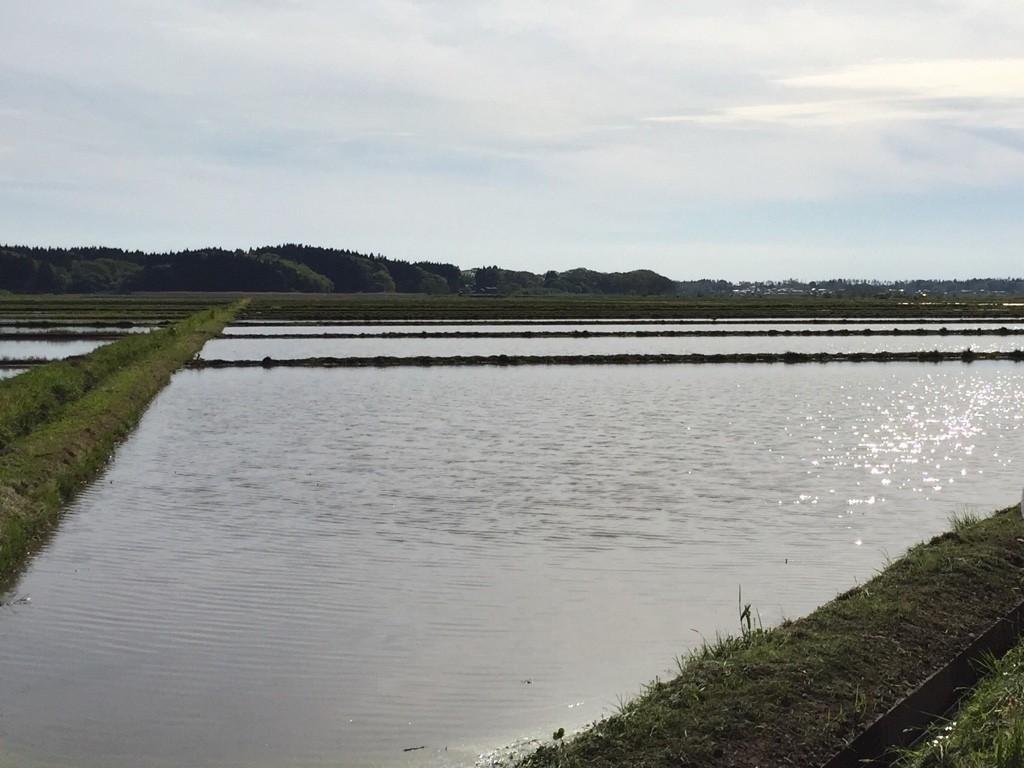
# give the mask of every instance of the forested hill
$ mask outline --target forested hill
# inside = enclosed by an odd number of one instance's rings
[[[551,295],[667,295],[697,297],[814,295],[825,297],[875,297],[890,298],[936,296],[957,297],[1024,296],[1024,278],[980,278],[965,280],[908,280],[892,282],[853,280],[739,282],[706,279],[675,281],[649,270],[604,273],[582,268],[538,274],[485,265],[464,271],[454,264],[422,261],[413,263],[355,251],[290,244],[233,251],[216,248],[165,253],[149,253],[102,247],[46,248],[0,245],[0,292],[25,293],[114,293],[175,291],[392,293],[461,294],[482,296]]]
[[[408,262],[346,250],[288,244],[233,251],[216,248],[156,254],[101,247],[45,248],[0,245],[0,290],[16,293],[122,293],[140,291],[336,292],[463,293],[489,295],[568,293],[591,294],[674,294],[675,282],[648,270],[609,274],[582,269],[538,275],[528,272],[506,270],[495,266],[464,270],[450,263]]]

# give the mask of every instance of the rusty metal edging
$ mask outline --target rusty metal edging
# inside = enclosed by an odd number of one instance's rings
[[[824,764],[821,768],[857,768],[890,766],[894,759],[893,748],[903,748],[911,746],[934,720],[949,711],[966,691],[977,683],[982,673],[978,662],[988,653],[1000,658],[1016,644],[1024,632],[1024,602],[1000,619],[946,665],[927,679],[924,683],[873,723],[844,749]]]

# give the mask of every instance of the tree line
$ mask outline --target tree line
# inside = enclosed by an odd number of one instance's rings
[[[900,281],[854,280],[734,282],[710,279],[675,281],[647,269],[605,273],[583,268],[539,273],[505,269],[495,265],[464,270],[453,264],[427,261],[413,263],[355,251],[294,244],[231,251],[220,248],[156,253],[101,247],[55,248],[0,246],[0,291],[19,293],[113,293],[182,291],[465,294],[481,296],[550,295],[668,295],[692,298],[792,294],[844,297],[886,297],[1024,295],[1024,278],[978,278],[966,280],[910,280]]]
[[[63,248],[0,246],[0,291],[19,293],[113,293],[177,291],[400,293],[494,295],[540,295],[556,293],[674,294],[674,281],[647,270],[608,274],[582,269],[538,275],[529,272],[506,270],[495,266],[464,270],[453,264],[427,261],[413,263],[372,254],[297,244],[281,244],[242,251],[213,248],[165,253],[149,253],[101,247]]]

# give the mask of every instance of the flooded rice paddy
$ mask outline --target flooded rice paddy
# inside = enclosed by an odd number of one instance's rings
[[[909,352],[922,350],[990,352],[1011,351],[1024,347],[1024,326],[1017,324],[980,323],[933,325],[898,323],[724,323],[587,322],[576,324],[532,322],[528,323],[393,324],[313,326],[294,324],[265,326],[240,325],[227,329],[225,338],[209,341],[200,356],[207,360],[258,360],[268,357],[278,360],[325,357],[508,356],[618,355],[623,354],[651,355],[785,353],[854,353]],[[635,335],[654,333],[686,334],[667,336]],[[840,335],[870,330],[872,335]],[[575,334],[548,337],[542,334]],[[330,338],[348,335],[358,338]]]
[[[0,366],[10,365],[11,361],[29,361],[34,364],[87,354],[121,336],[133,333],[146,333],[152,329],[148,326],[134,326],[127,328],[98,328],[94,326],[71,325],[40,328],[30,325],[13,325],[0,323]]]
[[[59,766],[463,766],[491,748],[583,725],[611,711],[653,677],[671,675],[677,656],[722,632],[738,632],[740,591],[766,625],[804,614],[880,569],[909,546],[948,528],[952,514],[986,513],[1019,500],[1024,432],[1024,370],[1018,364],[984,363],[572,367],[216,370],[180,372],[155,402],[104,475],[75,501],[54,537],[0,602],[4,697],[0,703],[0,762],[44,768]]]
[[[233,338],[211,340],[204,348],[201,357],[210,360],[258,360],[269,357],[279,360],[319,357],[429,356],[520,355],[551,356],[561,355],[676,354],[720,354],[840,352],[908,352],[922,349],[957,352],[969,349],[975,352],[990,351],[1010,351],[1024,347],[1024,337],[1016,336],[929,337],[925,338],[902,337],[845,337],[837,338],[803,337],[657,337],[650,338],[618,337],[577,338],[553,337],[406,338],[371,337],[354,339],[314,338],[307,339]]]
[[[108,342],[96,340],[46,341],[34,340],[30,341],[12,340],[0,340],[0,361],[7,359],[18,360],[55,360],[88,353]]]

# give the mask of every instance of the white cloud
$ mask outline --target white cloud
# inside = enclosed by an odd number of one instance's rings
[[[713,112],[646,117],[649,122],[739,123],[744,122],[827,125],[839,125],[866,122],[895,122],[917,120],[959,121],[986,124],[1008,120],[1020,124],[1024,115],[1024,59],[983,60],[957,60],[875,62],[818,74],[779,78],[775,82],[791,91],[812,91],[819,97],[812,100],[737,105]],[[828,93],[837,91],[838,95],[828,97]]]
[[[969,99],[1024,99],[1024,59],[959,59],[882,61],[859,64],[829,72],[780,79],[781,84],[795,87],[861,91],[888,92],[894,91],[917,97]]]
[[[404,258],[442,258],[446,251],[486,254],[488,233],[497,233],[508,259],[529,251],[552,260],[590,254],[671,252],[672,220],[688,218],[701,204],[727,205],[755,200],[804,202],[949,189],[1018,188],[1024,181],[1021,133],[1024,128],[1024,18],[1009,0],[880,2],[669,2],[665,0],[597,0],[586,5],[560,0],[504,0],[483,4],[457,0],[381,0],[377,2],[195,0],[50,2],[5,4],[0,34],[0,181],[0,229],[43,242],[65,222],[71,240],[87,211],[93,232],[110,231],[107,242],[158,248],[176,232],[204,243],[236,241],[246,232],[289,232],[290,239],[380,250],[399,242]],[[30,206],[23,205],[27,179],[36,182]],[[604,232],[607,248],[584,234]]]

